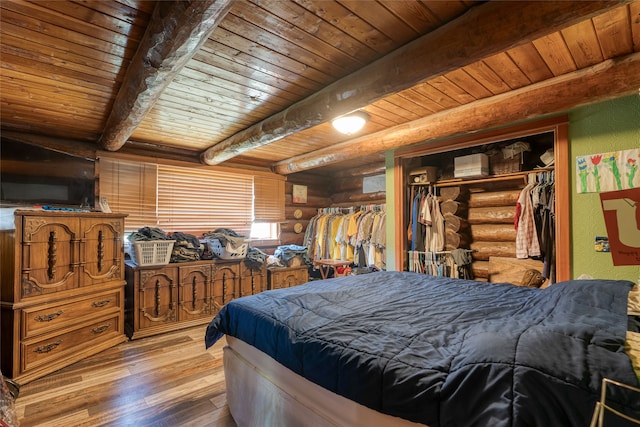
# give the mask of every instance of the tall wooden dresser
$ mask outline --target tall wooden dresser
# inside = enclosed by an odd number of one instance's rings
[[[124,326],[124,254],[123,249],[124,215],[100,213],[30,210],[15,210],[15,230],[0,230],[0,252],[1,283],[0,320],[2,324],[1,347],[1,372],[19,383],[26,383],[125,341]]]

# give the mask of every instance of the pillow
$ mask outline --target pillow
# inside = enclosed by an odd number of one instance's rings
[[[636,315],[636,316],[640,315],[640,285],[634,285],[629,293],[627,310],[629,315]]]
[[[630,359],[634,370],[640,382],[640,333],[635,332],[627,331],[625,345],[625,352]]]

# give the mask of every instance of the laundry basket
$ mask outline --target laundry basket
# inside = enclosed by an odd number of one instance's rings
[[[219,239],[208,239],[207,242],[211,251],[215,254],[218,258],[227,260],[244,259],[246,255],[248,247],[248,243],[246,242],[234,248],[228,241],[224,247],[221,243]]]
[[[154,240],[152,241],[136,241],[132,242],[133,249],[130,254],[134,263],[139,266],[152,266],[165,265],[170,262],[172,251],[175,241],[171,240]]]

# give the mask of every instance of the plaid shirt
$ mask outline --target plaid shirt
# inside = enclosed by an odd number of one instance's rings
[[[527,258],[541,255],[541,252],[537,235],[533,211],[533,207],[531,195],[531,190],[536,184],[528,184],[521,192],[518,201],[520,207],[520,216],[518,220],[516,239],[516,258]]]

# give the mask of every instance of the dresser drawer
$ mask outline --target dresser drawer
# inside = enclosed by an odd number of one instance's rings
[[[269,289],[275,289],[286,288],[299,285],[308,282],[308,267],[304,266],[299,267],[277,268],[268,269],[269,281]]]
[[[267,272],[266,265],[264,264],[258,266],[250,265],[245,261],[240,263],[240,296],[252,295],[267,290]]]
[[[92,322],[76,329],[68,330],[63,333],[39,340],[23,341],[21,344],[21,354],[22,372],[63,359],[77,352],[90,350],[94,346],[111,337],[117,336],[121,328],[119,314],[115,314],[111,317],[107,317],[102,320],[96,322]]]
[[[115,290],[98,293],[56,303],[44,304],[26,308],[22,310],[21,333],[22,339],[27,339],[39,335],[71,326],[87,320],[105,316],[111,313],[119,313],[123,306],[123,292],[120,288]]]

